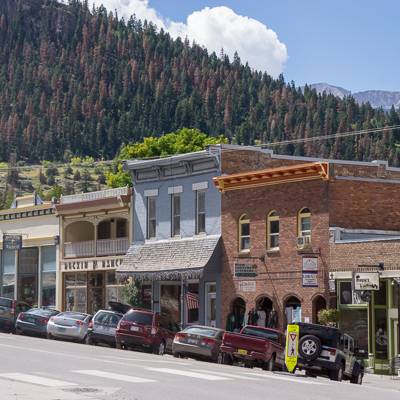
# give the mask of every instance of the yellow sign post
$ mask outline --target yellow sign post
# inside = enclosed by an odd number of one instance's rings
[[[298,346],[299,326],[297,325],[287,325],[286,351],[285,358],[285,363],[289,371],[291,372],[295,369],[297,362],[298,350]]]

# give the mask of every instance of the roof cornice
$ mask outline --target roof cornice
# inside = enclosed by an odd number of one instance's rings
[[[296,165],[276,168],[228,175],[213,178],[214,183],[221,193],[231,190],[236,190],[254,187],[309,180],[318,179],[329,180],[329,163],[325,162],[313,162],[309,163]]]

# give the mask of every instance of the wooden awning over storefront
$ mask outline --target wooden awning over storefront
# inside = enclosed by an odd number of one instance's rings
[[[170,239],[157,241],[137,242],[133,242],[128,250],[122,263],[116,270],[117,277],[120,279],[131,277],[135,280],[144,281],[167,280],[197,279],[209,272],[219,273],[221,270],[221,248],[220,241],[221,235],[209,235],[211,236],[194,237],[182,239]]]
[[[283,167],[242,173],[223,176],[213,178],[215,184],[221,193],[228,191],[261,186],[278,184],[292,182],[319,179],[327,180],[329,177],[329,163],[323,162],[315,162],[303,164]]]

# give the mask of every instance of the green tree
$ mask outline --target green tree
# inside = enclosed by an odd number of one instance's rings
[[[80,171],[77,169],[75,172],[73,177],[74,181],[80,181],[81,177]]]
[[[89,192],[93,190],[93,178],[92,178],[89,170],[85,167],[82,172],[80,181],[77,187],[81,192]]]
[[[123,302],[139,308],[141,307],[141,292],[140,283],[135,281],[135,282],[128,284],[123,286],[120,292],[120,300]]]
[[[57,184],[55,184],[52,188],[46,195],[46,201],[51,201],[51,200],[54,196],[56,199],[60,199],[60,198],[63,193],[63,188]]]
[[[107,184],[110,188],[123,187],[121,186],[131,185],[131,180],[128,172],[123,172],[120,160],[142,158],[157,157],[161,157],[170,155],[187,153],[204,150],[206,145],[222,143],[227,143],[229,140],[221,136],[218,138],[208,137],[203,133],[195,129],[188,129],[184,128],[174,133],[168,134],[159,138],[150,137],[144,138],[142,143],[137,143],[131,146],[125,147],[116,161],[118,164],[118,172],[114,174],[110,172],[107,173]]]

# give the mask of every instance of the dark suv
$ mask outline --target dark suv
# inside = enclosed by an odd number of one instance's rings
[[[297,366],[300,370],[304,369],[307,376],[324,376],[336,381],[340,381],[346,379],[355,384],[361,384],[363,379],[364,369],[362,364],[355,359],[359,349],[354,348],[354,339],[339,329],[320,325],[305,323],[296,323],[299,327],[299,341]]]
[[[123,316],[118,325],[115,335],[117,349],[126,348],[140,349],[149,351],[162,356],[165,352],[172,353],[172,346],[175,334],[180,331],[179,327],[168,315],[157,312],[145,310],[130,310]]]
[[[0,327],[10,333],[11,332],[16,333],[15,325],[17,317],[19,313],[27,311],[32,308],[29,304],[22,301],[14,300],[2,297],[0,297]]]

